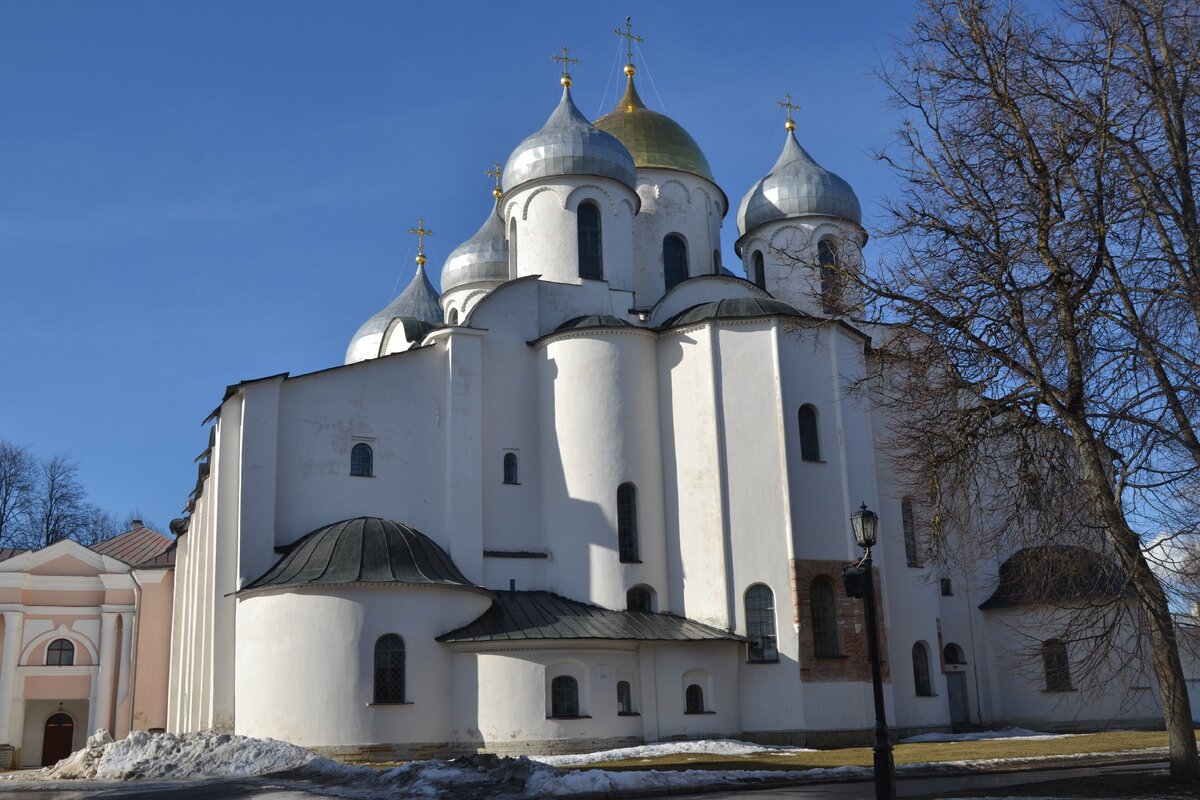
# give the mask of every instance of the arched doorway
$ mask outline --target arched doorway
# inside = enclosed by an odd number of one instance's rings
[[[68,714],[59,712],[50,716],[45,723],[41,762],[41,766],[51,766],[72,753],[74,724],[73,720]]]

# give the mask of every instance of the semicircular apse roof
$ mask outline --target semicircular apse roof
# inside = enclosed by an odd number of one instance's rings
[[[744,319],[769,316],[785,316],[800,317],[807,316],[794,307],[782,301],[770,298],[744,297],[742,298],[731,298],[699,304],[685,310],[668,320],[662,327],[667,328],[692,324],[711,319]]]
[[[293,586],[322,586],[367,583],[373,584],[390,583],[408,585],[428,585],[467,589],[491,594],[466,578],[443,549],[420,531],[395,521],[374,517],[358,517],[323,526],[298,540],[274,566],[242,591]]]

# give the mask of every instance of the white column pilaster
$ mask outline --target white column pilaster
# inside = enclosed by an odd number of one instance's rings
[[[13,738],[13,710],[23,706],[23,685],[18,685],[16,668],[19,659],[22,640],[24,615],[21,611],[5,611],[3,615],[5,627],[4,631],[2,657],[0,661],[0,744],[9,744],[18,748],[21,740]]]
[[[96,712],[92,724],[93,728],[104,728],[112,732],[114,674],[117,660],[115,637],[117,620],[120,614],[113,612],[102,612],[102,617],[99,655],[100,667],[94,692]]]
[[[129,684],[131,672],[131,660],[134,619],[134,615],[129,612],[124,612],[119,615],[121,620],[121,634],[120,657],[118,661],[117,674],[116,712],[119,716],[114,721],[113,738],[120,738],[129,732],[130,720],[130,714],[121,710],[129,694]]]

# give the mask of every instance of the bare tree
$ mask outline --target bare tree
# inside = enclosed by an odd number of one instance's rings
[[[0,440],[0,546],[14,546],[14,542],[22,539],[23,527],[30,502],[35,480],[35,463],[27,449],[11,442]]]
[[[1199,418],[1200,238],[1194,187],[1200,162],[1195,132],[1200,121],[1194,81],[1200,73],[1195,0],[1068,0],[1059,17],[1037,20],[1020,7],[981,0],[926,0],[885,79],[906,118],[893,148],[881,155],[905,181],[888,208],[894,250],[876,272],[850,272],[874,317],[890,327],[878,364],[888,370],[879,396],[899,414],[892,451],[912,482],[928,494],[934,551],[952,552],[954,535],[992,543],[995,550],[1099,540],[1113,567],[1102,586],[1057,599],[1064,608],[1087,616],[1067,625],[1095,664],[1120,641],[1149,643],[1142,651],[1157,678],[1168,732],[1172,778],[1191,782],[1200,772],[1177,639],[1166,591],[1142,550],[1148,534],[1189,524],[1200,461],[1195,423]],[[1036,568],[1061,566],[1062,558],[1049,557]]]
[[[61,455],[56,455],[41,463],[35,494],[30,505],[28,533],[28,546],[36,548],[45,547],[67,538],[73,538],[85,530],[90,509],[86,501],[86,493],[78,479],[78,464]]]

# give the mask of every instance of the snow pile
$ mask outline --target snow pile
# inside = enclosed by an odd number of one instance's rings
[[[559,797],[583,793],[589,793],[708,786],[718,784],[735,784],[766,780],[779,781],[860,778],[869,777],[872,773],[870,769],[859,767],[825,768],[796,771],[756,770],[613,771],[591,770],[560,774],[538,773],[533,775],[526,788],[525,798]]]
[[[180,735],[137,731],[115,743],[105,731],[97,731],[85,748],[46,770],[46,777],[57,779],[95,778],[117,780],[144,779],[186,779],[206,777],[243,777],[295,769],[313,760],[315,756],[306,750],[287,743],[268,739],[257,739],[212,732],[189,733]]]
[[[1076,734],[1048,734],[1022,728],[1011,727],[996,731],[987,731],[967,733],[929,733],[901,739],[899,743],[935,743],[1023,738],[1032,740],[1065,738]]]
[[[653,744],[615,749],[584,754],[531,756],[531,760],[555,766],[573,766],[629,759],[645,759],[682,754],[724,755],[735,756],[769,752],[812,752],[804,748],[781,746],[768,746],[734,740],[697,740]]]

